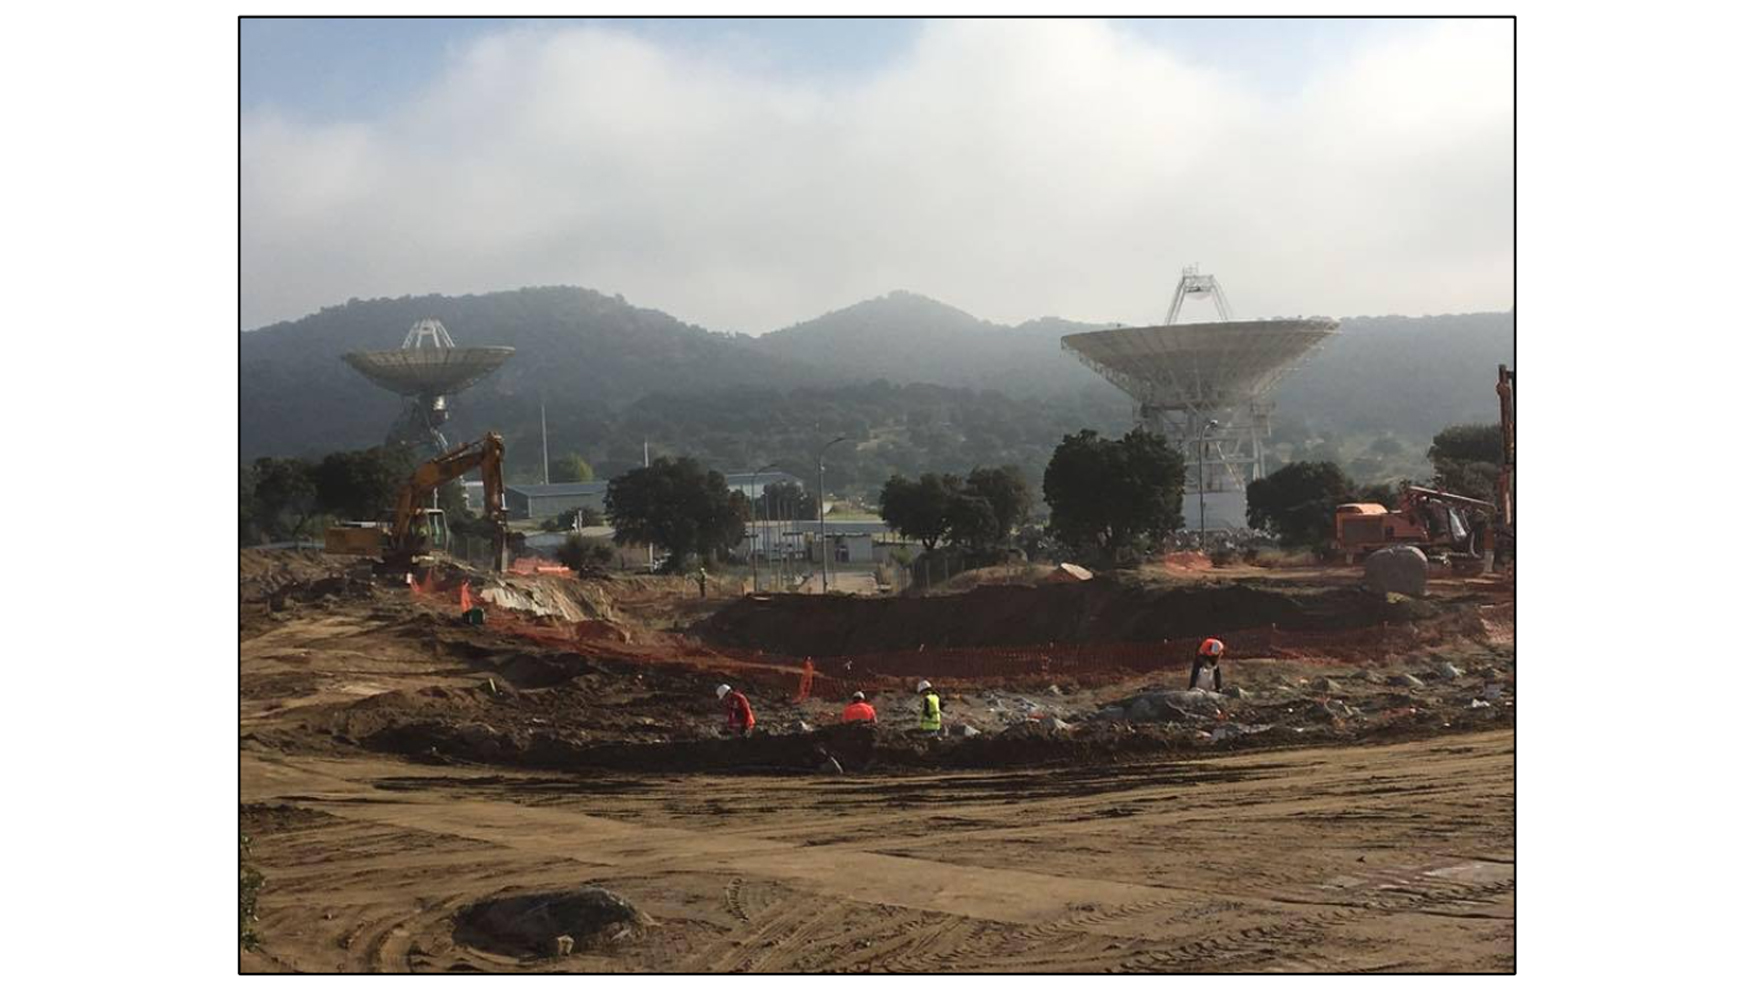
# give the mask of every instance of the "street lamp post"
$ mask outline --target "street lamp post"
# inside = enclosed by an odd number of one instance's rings
[[[817,453],[817,481],[818,485],[817,502],[819,521],[822,560],[821,569],[821,594],[826,595],[828,587],[828,568],[830,564],[830,557],[826,533],[826,514],[824,496],[824,454],[832,446],[847,440],[843,435],[822,446]]]
[[[780,501],[778,514],[779,526],[779,562],[782,574],[784,592],[788,592],[789,581],[793,578],[793,569],[790,548],[790,537],[793,532],[792,525],[794,510],[792,503],[787,497]]]

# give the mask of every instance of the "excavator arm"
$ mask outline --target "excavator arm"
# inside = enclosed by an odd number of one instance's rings
[[[504,447],[501,435],[490,433],[478,441],[457,446],[417,467],[397,496],[390,529],[390,551],[397,554],[410,552],[415,540],[413,536],[414,520],[422,499],[441,486],[476,468],[481,469],[486,517],[495,526],[494,555],[495,569],[503,570],[504,541],[506,520],[503,505],[502,463]]]

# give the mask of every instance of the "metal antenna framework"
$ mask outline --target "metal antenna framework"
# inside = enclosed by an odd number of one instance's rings
[[[1062,347],[1134,399],[1137,424],[1166,437],[1186,456],[1188,493],[1198,492],[1197,467],[1203,469],[1202,493],[1242,492],[1248,482],[1266,475],[1264,443],[1270,433],[1270,392],[1339,326],[1335,320],[1320,318],[1234,322],[1220,283],[1194,266],[1183,270],[1165,325],[1074,334],[1062,338]],[[1181,324],[1175,322],[1186,298],[1212,298],[1222,322]]]
[[[1231,312],[1224,292],[1214,276],[1200,273],[1199,265],[1193,265],[1183,269],[1166,318],[1166,324],[1175,324],[1186,298],[1212,298],[1220,320],[1225,323],[1231,320]]]
[[[453,350],[456,346],[443,324],[435,319],[427,318],[417,322],[411,327],[402,344],[402,350],[411,350],[423,348],[428,340],[432,348]]]

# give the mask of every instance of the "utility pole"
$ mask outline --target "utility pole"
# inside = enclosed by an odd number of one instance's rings
[[[647,545],[647,570],[654,570],[654,551],[653,542]],[[643,441],[643,452],[644,468],[648,469],[650,464],[648,440]]]
[[[819,538],[821,553],[821,592],[824,596],[828,592],[827,565],[830,558],[826,533],[826,513],[824,499],[824,447],[821,454],[817,459],[817,511],[819,518]]]
[[[821,594],[826,595],[828,588],[828,571],[831,556],[829,551],[826,530],[826,511],[824,493],[824,453],[834,445],[848,439],[840,436],[824,445],[817,454],[817,479],[819,492],[817,496],[822,560],[821,569],[822,576],[821,585]]]
[[[759,525],[757,507],[747,536],[749,560],[752,571],[752,593],[759,594],[758,538]]]
[[[550,485],[550,462],[548,448],[548,438],[544,399],[541,404],[542,459],[543,469],[543,485]]]

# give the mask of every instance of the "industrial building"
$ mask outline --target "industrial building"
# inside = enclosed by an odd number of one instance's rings
[[[505,489],[506,511],[512,521],[543,521],[579,508],[587,508],[599,512],[604,511],[605,497],[609,484],[605,480],[581,483],[507,485]]]
[[[609,483],[600,480],[584,483],[566,483],[509,485],[505,487],[507,512],[510,519],[521,521],[542,521],[579,508],[586,508],[601,513],[605,511],[605,498]],[[729,488],[745,495],[751,504],[759,501],[767,488],[780,483],[790,483],[805,489],[805,484],[799,477],[779,471],[755,473],[729,473],[724,476]],[[478,484],[464,484],[465,488],[472,486],[478,492]],[[470,505],[477,501],[470,495]]]
[[[740,492],[749,499],[750,503],[759,499],[768,487],[783,483],[790,483],[807,492],[806,484],[800,477],[780,471],[768,471],[753,473],[730,473],[725,475],[725,479],[730,489]]]

